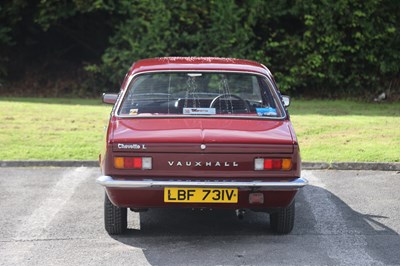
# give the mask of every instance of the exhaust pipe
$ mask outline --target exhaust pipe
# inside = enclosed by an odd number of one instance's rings
[[[240,221],[241,220],[244,218],[245,210],[241,209],[236,209],[235,213],[236,211],[236,215]]]

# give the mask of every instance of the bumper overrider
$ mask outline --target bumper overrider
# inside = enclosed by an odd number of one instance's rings
[[[257,188],[261,190],[296,190],[303,187],[309,183],[306,179],[300,177],[289,181],[245,181],[182,181],[166,180],[164,181],[148,179],[140,180],[118,180],[114,179],[110,176],[100,176],[96,182],[101,185],[107,188],[149,188],[172,187],[196,187],[241,188]]]

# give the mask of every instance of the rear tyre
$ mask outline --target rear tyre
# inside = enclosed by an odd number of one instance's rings
[[[278,211],[270,214],[270,222],[271,228],[275,234],[289,234],[292,230],[294,225],[295,211],[295,202],[293,199],[293,201],[288,207],[284,208],[282,208]]]
[[[127,227],[127,208],[120,208],[116,206],[114,206],[107,196],[107,194],[105,194],[104,209],[104,216],[105,228],[107,232],[111,235],[116,235],[121,234],[126,231]]]

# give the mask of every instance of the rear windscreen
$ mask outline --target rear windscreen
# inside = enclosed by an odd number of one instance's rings
[[[283,110],[275,92],[270,87],[265,77],[246,73],[178,72],[179,73],[159,73],[143,74],[136,77],[132,80],[123,99],[117,114],[124,116],[151,115],[195,115],[218,116],[222,115],[243,116],[254,116],[273,117],[278,118],[284,116]]]

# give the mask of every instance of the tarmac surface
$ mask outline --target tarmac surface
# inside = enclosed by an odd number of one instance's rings
[[[98,168],[88,167],[23,167],[19,168],[1,167],[0,172],[0,265],[400,265],[400,171],[370,171],[304,170],[301,175],[309,180],[310,184],[299,192],[296,199],[296,220],[293,232],[285,236],[275,235],[270,231],[268,214],[247,212],[243,220],[237,219],[233,211],[219,210],[205,211],[155,209],[141,214],[129,212],[129,230],[125,236],[111,237],[105,232],[103,224],[103,208],[104,190],[94,182],[100,174]]]

